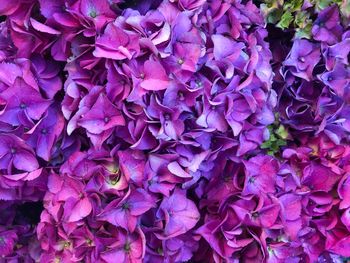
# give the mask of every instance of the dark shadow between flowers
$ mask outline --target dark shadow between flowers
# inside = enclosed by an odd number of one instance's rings
[[[152,9],[156,10],[162,1],[163,0],[161,0],[129,0],[125,1],[121,2],[123,3],[117,4],[117,5],[119,9],[124,10],[128,8],[130,8],[136,10],[137,10],[143,15],[148,11]]]
[[[16,224],[20,224],[24,221],[33,225],[37,225],[40,221],[40,217],[41,213],[43,210],[43,202],[39,201],[41,202],[27,202],[17,206],[16,212],[17,211],[15,216],[14,223]]]

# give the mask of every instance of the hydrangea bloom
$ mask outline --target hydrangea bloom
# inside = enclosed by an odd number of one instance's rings
[[[265,25],[264,12],[271,23],[270,9],[278,12],[281,3],[271,3],[260,10],[253,1],[153,0],[126,1],[122,0],[39,0],[5,1],[0,4],[0,164],[0,262],[218,262],[338,262],[349,256],[350,228],[350,165],[349,133],[350,129],[349,15],[347,2],[336,4],[304,1],[283,3],[277,27],[290,28],[289,32]],[[300,27],[294,35],[294,26]],[[300,11],[296,18],[290,17]]]

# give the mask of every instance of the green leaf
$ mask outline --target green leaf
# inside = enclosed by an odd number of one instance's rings
[[[333,1],[331,0],[316,0],[316,9],[319,10],[319,11],[324,9],[330,5]]]
[[[278,126],[279,124],[279,122],[280,116],[278,112],[277,111],[274,115],[275,118],[274,125]]]
[[[292,13],[292,12],[299,11],[300,11],[303,4],[303,0],[291,0],[291,1],[283,6],[283,9]]]
[[[285,29],[289,27],[294,18],[293,17],[291,13],[292,12],[286,11],[282,16],[280,21],[277,25],[277,27],[280,27],[281,29]]]
[[[273,156],[274,156],[274,152],[272,151],[268,151],[267,154]]]
[[[269,14],[267,17],[267,22],[270,23],[274,24],[278,22],[281,18],[283,11],[280,9],[273,9]]]
[[[272,132],[273,134],[274,129],[273,125],[270,125],[267,127],[271,135]]]
[[[305,27],[310,23],[311,23],[311,20],[309,18],[310,14],[308,12],[304,11],[300,12],[298,12],[295,17],[295,25],[300,28],[304,28]]]
[[[270,141],[266,141],[262,144],[261,144],[260,148],[263,149],[269,149],[271,146],[271,142]]]
[[[273,146],[272,144],[271,150],[275,153],[276,151],[277,153],[279,149],[278,145],[274,144]]]
[[[280,125],[277,130],[276,133],[279,137],[283,139],[287,139],[288,135],[288,132],[283,125]]]
[[[276,136],[273,134],[271,134],[269,140],[269,141],[273,142],[277,140]]]
[[[286,141],[279,139],[276,143],[279,147],[284,146],[287,144]]]
[[[341,6],[340,8],[341,12],[344,17],[349,17],[350,15],[350,0],[343,0],[342,4],[341,2]]]
[[[311,23],[307,25],[303,28],[298,28],[295,35],[295,38],[300,39],[302,38],[311,39],[311,35],[312,25]]]

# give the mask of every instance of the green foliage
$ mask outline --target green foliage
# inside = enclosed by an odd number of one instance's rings
[[[280,20],[277,24],[277,26],[281,28],[281,29],[285,29],[289,28],[289,27],[292,22],[294,18],[290,12],[288,11],[287,11],[281,16]]]
[[[295,30],[295,38],[304,38],[311,39],[311,32],[313,21],[311,18],[315,19],[317,13],[331,5],[335,4],[339,5],[342,16],[345,23],[347,23],[346,18],[350,18],[350,0],[308,0],[308,2],[303,2],[307,0],[265,0],[263,4],[262,3],[260,7],[265,16],[267,23],[271,23],[284,30],[289,29]]]
[[[274,123],[268,127],[270,135],[268,140],[265,141],[260,147],[261,149],[265,149],[269,155],[275,156],[280,150],[281,147],[286,145],[287,143],[286,141],[288,137],[288,132],[283,125],[278,122],[278,116],[277,114],[275,123]]]
[[[348,20],[349,21],[344,21],[345,23],[349,23],[350,13],[350,0],[343,0],[341,4],[340,5],[340,10],[344,20]],[[347,18],[349,19],[344,19]]]

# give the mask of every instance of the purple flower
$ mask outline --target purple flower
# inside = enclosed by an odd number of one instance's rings
[[[158,154],[149,155],[148,160],[145,167],[145,175],[148,181],[144,183],[147,187],[150,192],[156,193],[160,193],[168,197],[170,194],[170,192],[180,180],[173,175],[169,170],[168,166],[170,162],[178,156],[168,154],[164,155]]]
[[[31,135],[28,140],[28,144],[32,146],[36,151],[37,155],[47,161],[49,161],[52,154],[52,150],[54,145],[57,141],[63,130],[64,126],[64,119],[62,115],[55,106],[51,106],[48,110],[47,115],[36,124],[31,130],[26,133]]]
[[[193,252],[195,252],[199,247],[197,240],[196,240],[189,234],[185,234],[180,236],[165,240],[164,243],[164,250],[163,252],[165,255],[166,260],[177,262],[184,262],[190,260],[193,256]]]
[[[149,128],[153,135],[157,138],[162,138],[166,140],[172,139],[177,140],[181,136],[184,131],[184,125],[183,121],[179,118],[180,116],[180,111],[176,109],[172,109],[165,106],[160,103],[157,97],[150,97],[150,104],[147,108],[147,113],[151,119],[158,119],[160,123],[160,128],[151,126]]]
[[[21,67],[19,63],[10,63],[2,62],[0,65],[1,73],[0,71],[1,90],[4,90],[10,86],[14,86],[13,85],[18,77],[23,77],[23,69],[21,69]],[[23,68],[27,69],[29,65],[28,63],[23,63]],[[27,77],[30,77],[26,80],[31,82],[31,77],[29,73]],[[34,83],[29,83],[32,84]]]
[[[349,257],[350,255],[349,247],[350,235],[348,235],[348,232],[343,229],[339,228],[335,228],[328,232],[327,235],[326,246],[327,250],[338,255],[340,255],[344,257]]]
[[[196,102],[196,98],[199,97],[202,88],[199,84],[199,87],[195,87],[194,89],[190,88],[185,85],[178,83],[172,82],[170,86],[165,90],[163,101],[164,102],[162,103],[168,107],[173,108],[178,107],[181,111],[191,112],[191,107],[193,107],[194,106]]]
[[[102,35],[97,38],[95,46],[94,56],[108,58],[118,60],[131,59],[135,56],[137,56],[140,51],[139,42],[139,36],[135,34],[130,34],[125,31],[119,27],[114,23],[109,23],[104,31]],[[95,12],[97,13],[97,9]]]
[[[301,229],[302,225],[302,220],[301,216],[302,210],[302,197],[295,194],[289,194],[287,193],[279,198],[279,199],[281,203],[281,215],[285,233],[293,240],[296,240],[298,231]]]
[[[292,263],[296,263],[301,261],[302,255],[303,252],[301,248],[297,247],[297,248],[293,247],[287,242],[283,242],[279,241],[281,242],[277,242],[269,244],[268,249],[268,262],[275,263],[279,263],[284,262],[287,260],[291,262]]]
[[[94,260],[95,256],[94,256],[96,245],[96,239],[95,235],[91,232],[87,226],[81,226],[73,231],[73,233],[71,233],[71,239],[73,244],[74,254],[74,258],[81,260]]]
[[[339,62],[336,62],[334,67],[333,70],[322,74],[320,78],[324,83],[325,84],[332,88],[338,96],[343,97],[349,92],[350,86],[350,70],[343,64]]]
[[[142,80],[141,84],[140,84],[143,89],[152,91],[163,90],[167,88],[170,83],[170,80],[165,70],[161,64],[158,61],[154,60],[147,60],[144,64],[144,71],[141,76]]]
[[[323,51],[323,56],[326,61],[326,66],[327,70],[330,70],[334,68],[336,62],[338,61],[342,63],[347,65],[349,64],[348,57],[347,57],[350,52],[350,38],[346,38],[342,40],[342,41],[331,46],[326,46]]]
[[[98,154],[97,152],[91,151],[87,152],[83,152],[75,151],[66,161],[61,167],[60,169],[60,173],[62,174],[66,174],[73,175],[78,178],[91,178],[96,171],[99,167],[96,166],[96,162],[93,161],[94,158],[102,157],[102,153]]]
[[[350,148],[348,144],[350,132],[349,57],[347,16],[335,5],[316,11],[316,21],[312,26],[312,40],[291,39],[290,34],[265,25],[263,14],[252,1],[156,0],[127,1],[123,0],[43,0],[5,1],[0,8],[1,19],[0,26],[0,200],[0,255],[3,262],[156,262],[301,262],[339,261],[342,256],[349,256],[350,218],[349,172]],[[301,10],[308,11],[313,6],[306,0]],[[264,142],[272,149],[261,149]]]
[[[279,167],[278,163],[273,157],[265,156],[256,156],[244,162],[246,170],[246,176],[243,191],[242,193],[246,195],[251,194],[259,195],[261,193],[275,193],[275,185],[274,187],[276,177]]]
[[[255,224],[262,227],[268,228],[274,226],[278,218],[280,210],[280,206],[277,204],[268,204],[253,212],[252,211],[251,217],[252,217],[251,221]]]
[[[228,110],[226,114],[226,119],[232,130],[234,136],[238,136],[242,130],[244,121],[252,114],[252,112],[247,101],[244,97],[238,96],[234,96],[234,95],[230,97],[229,98],[229,105]]]
[[[20,171],[24,171],[31,172],[39,168],[39,165],[32,149],[21,139],[14,135],[6,135],[2,134],[0,137],[0,169],[6,169],[10,175],[12,172],[12,166]]]
[[[176,189],[170,197],[165,197],[159,207],[159,209],[157,212],[157,216],[160,220],[164,220],[164,229],[162,233],[156,233],[157,237],[161,239],[167,239],[178,236],[185,233],[194,227],[198,221],[200,215],[194,202],[188,199],[183,191]]]
[[[341,200],[339,207],[341,209],[345,209],[350,207],[350,194],[349,190],[350,184],[350,178],[348,173],[343,176],[338,185],[338,194]]]
[[[23,79],[17,78],[14,83],[14,85],[1,92],[0,97],[0,101],[4,107],[0,114],[0,121],[8,123],[17,127],[19,124],[31,126],[32,120],[39,120],[44,113],[48,108],[51,101],[43,99],[39,91],[25,83]]]
[[[53,196],[50,198],[54,198],[52,206],[50,210],[53,209],[50,212],[57,210],[61,207],[63,208],[63,215],[64,219],[68,222],[75,222],[80,220],[88,216],[92,211],[92,202],[84,191],[85,186],[77,180],[70,178],[63,178],[55,174],[50,174],[48,181],[48,188],[50,192]],[[48,200],[50,195],[46,195]]]
[[[19,8],[20,4],[21,3],[9,1],[6,0],[6,3],[4,0],[2,7],[1,5],[0,14],[3,15],[11,15],[13,13]]]
[[[201,7],[205,2],[204,0],[179,0],[178,3],[179,6],[184,9],[188,10],[192,10],[192,11],[197,9]]]
[[[105,0],[100,1],[94,0],[81,0],[80,3],[80,9],[82,14],[86,17],[95,20],[95,23],[99,23],[103,24],[103,22],[107,20],[107,22],[109,18],[114,18],[115,16],[114,12],[111,10],[109,1]]]
[[[144,179],[145,162],[145,158],[144,154],[140,151],[134,150],[136,151],[130,150],[126,150],[124,151],[119,151],[118,154],[120,166],[120,168],[123,174],[127,181],[131,181],[135,183],[136,185],[140,185],[141,187],[142,182]]]
[[[52,99],[62,87],[62,81],[60,77],[59,76],[60,69],[58,65],[52,61],[48,61],[44,60],[44,58],[40,56],[33,56],[31,59],[32,64],[35,77],[37,78],[39,87],[44,90],[45,93],[48,98]]]
[[[335,184],[340,179],[340,175],[337,174],[330,169],[330,168],[314,162],[311,162],[310,164],[305,167],[303,171],[303,175],[302,184],[306,185],[307,186],[312,190],[317,191],[323,191],[327,192],[331,190]]]
[[[67,220],[67,222],[75,222],[83,219],[89,215],[91,213],[92,209],[92,205],[90,201],[87,197],[83,195],[78,197],[81,199],[75,200],[72,198],[66,200],[64,205],[64,209],[66,214]]]
[[[266,140],[268,139],[268,130],[262,126],[255,127],[255,126],[248,124],[250,123],[245,123],[243,127],[244,132],[239,136],[239,142],[240,142],[238,147],[237,154],[238,156],[242,156],[247,153],[254,150]]]
[[[110,203],[103,209],[102,213],[98,216],[99,220],[104,220],[116,226],[119,226],[123,228],[132,232],[134,231],[138,223],[138,219],[147,211],[153,207],[154,207],[154,201],[151,195],[150,195],[145,191],[140,188],[135,190],[129,190],[127,194],[121,199],[116,199]]]
[[[113,62],[106,65],[107,69],[107,76],[106,93],[109,100],[113,103],[119,104],[120,103],[124,100],[126,99],[130,92],[132,85],[131,86],[131,81],[124,75],[120,74],[120,70],[118,66],[117,67],[117,63]]]
[[[307,40],[296,40],[293,44],[293,46],[287,58],[284,62],[284,66],[289,66],[292,74],[298,77],[303,78],[308,81],[312,80],[313,76],[312,73],[314,68],[320,60],[320,50],[318,45],[312,43]]]
[[[0,254],[3,258],[12,254],[15,247],[15,245],[18,239],[18,237],[15,231],[11,230],[6,231],[6,230],[0,232]]]
[[[105,95],[101,94],[95,103],[88,112],[84,114],[78,122],[78,124],[86,129],[89,133],[96,134],[100,134],[113,128],[119,125],[125,125],[125,120],[120,112],[108,99]]]
[[[226,132],[228,128],[228,125],[224,115],[225,110],[225,106],[224,101],[214,101],[208,100],[210,99],[205,96],[203,98],[203,109],[201,114],[198,118],[196,122],[199,125],[205,128],[214,128],[221,132]],[[222,99],[224,98],[219,98]]]
[[[127,233],[127,231],[118,228],[117,238],[113,238],[114,242],[108,245],[108,249],[100,254],[102,262],[111,262],[118,258],[118,262],[124,263],[133,262],[142,262],[142,258],[144,257],[145,249],[145,238],[143,233],[140,228],[136,228],[136,230],[132,233]]]
[[[70,119],[67,125],[67,132],[70,136],[74,130],[78,127],[78,120],[87,112],[91,109],[96,102],[99,96],[104,97],[102,93],[104,89],[100,86],[89,86],[89,93],[81,92],[76,84],[72,81],[68,86],[66,95],[62,104],[62,112],[66,119]],[[78,78],[84,78],[85,74],[79,75]],[[73,111],[76,113],[72,116]],[[104,100],[102,97],[102,103]]]
[[[239,58],[239,55],[240,57],[242,53],[242,49],[246,46],[244,44],[240,42],[236,42],[233,40],[222,35],[212,35],[212,39],[214,46],[213,53],[215,60],[219,61],[223,59],[227,59],[232,62]]]
[[[165,60],[165,66],[168,72],[170,72],[176,76],[180,80],[184,82],[188,81],[193,73],[196,72],[197,66],[201,53],[201,46],[197,44],[193,43],[175,43],[173,47],[173,54],[166,59]]]
[[[342,33],[342,28],[340,22],[339,11],[337,5],[333,5],[326,8],[319,13],[315,23],[312,28],[312,34],[315,40],[326,42],[326,43],[331,45],[336,43],[339,39]]]
[[[148,150],[153,149],[156,147],[157,143],[155,138],[152,134],[148,126],[146,115],[143,112],[141,117],[140,115],[139,117],[135,122],[131,121],[128,124],[127,131],[129,136],[131,137],[130,139],[130,143],[132,144],[131,148],[138,150]],[[124,138],[127,142],[127,136],[123,135]]]

